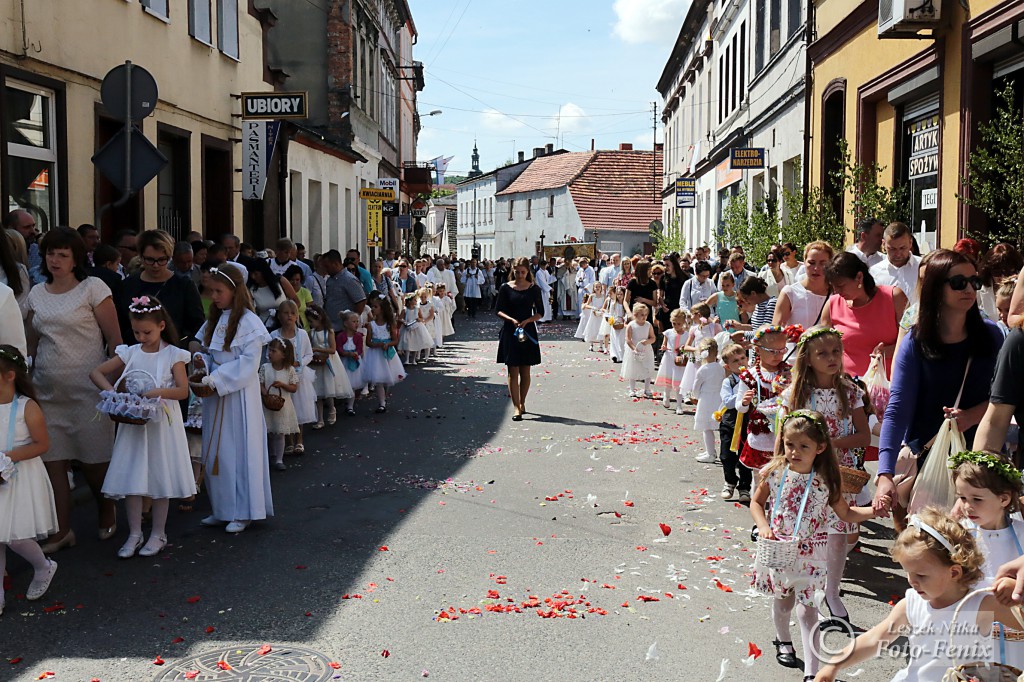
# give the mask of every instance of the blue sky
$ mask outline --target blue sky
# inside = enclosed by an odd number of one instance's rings
[[[517,0],[511,3],[494,0],[409,0],[419,37],[412,56],[425,64],[426,89],[418,94],[423,126],[419,139],[418,160],[426,161],[438,155],[453,156],[448,173],[463,174],[470,169],[474,136],[477,140],[485,173],[513,157],[513,152],[554,143],[571,151],[589,150],[592,137],[599,149],[617,148],[619,142],[631,142],[636,149],[653,147],[651,102],[661,102],[655,87],[685,15],[690,0]],[[433,110],[443,110],[441,115],[427,116]]]

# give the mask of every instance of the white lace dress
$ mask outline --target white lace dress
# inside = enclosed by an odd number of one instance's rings
[[[58,531],[58,524],[52,489],[43,461],[40,456],[15,463],[16,472],[9,481],[0,485],[0,544],[20,540],[40,540]],[[17,395],[12,403],[0,404],[0,451],[30,443],[31,439],[24,415],[29,398]],[[12,443],[8,444],[13,405],[15,411]]]
[[[627,346],[624,351],[625,355],[621,372],[621,378],[628,381],[637,380],[652,380],[656,377],[655,368],[655,361],[653,347],[649,344],[637,345],[647,339],[652,328],[649,322],[639,325],[635,320],[627,325],[626,331],[638,352],[632,350]]]
[[[297,328],[295,337],[287,340],[293,344],[296,360],[301,366],[295,369],[299,380],[299,389],[291,396],[299,425],[317,422],[316,407],[317,393],[315,388],[316,372],[310,364],[313,357],[311,341],[305,329]],[[270,334],[274,338],[284,338],[279,328]]]

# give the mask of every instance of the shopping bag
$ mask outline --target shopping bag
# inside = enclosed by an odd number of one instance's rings
[[[883,355],[873,355],[864,379],[868,391],[868,395],[877,418],[882,421],[890,396],[890,382],[887,376]]]
[[[964,437],[959,431],[955,419],[945,419],[932,445],[928,450],[923,464],[919,464],[917,476],[912,489],[908,511],[913,514],[927,506],[934,506],[947,511],[951,510],[956,500],[956,494],[948,464],[949,458],[953,455],[967,449]]]

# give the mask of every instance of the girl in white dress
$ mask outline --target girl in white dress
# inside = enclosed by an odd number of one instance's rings
[[[455,331],[452,322],[452,317],[455,311],[455,303],[447,294],[446,286],[442,283],[435,284],[436,298],[440,300],[441,304],[439,308],[442,312],[439,316],[441,322],[442,332],[442,337],[454,335]]]
[[[599,282],[594,284],[594,292],[589,301],[589,307],[588,314],[583,316],[587,318],[587,323],[584,332],[584,340],[590,344],[590,351],[594,351],[594,345],[597,344],[597,352],[605,352],[604,344],[604,340],[601,334],[601,328],[604,317],[605,293],[604,287]]]
[[[264,407],[268,438],[268,454],[270,465],[274,470],[283,471],[287,469],[283,461],[286,436],[298,433],[300,429],[293,400],[301,381],[295,368],[295,354],[293,345],[287,339],[275,338],[268,345],[267,355],[269,361],[261,366],[259,373],[262,395],[274,395],[282,397],[285,402],[280,410],[271,410]]]
[[[405,378],[405,372],[396,349],[398,342],[398,332],[390,305],[379,298],[371,298],[369,306],[371,313],[371,319],[366,327],[365,344],[366,348],[363,366],[363,380],[368,384],[373,384],[378,402],[377,413],[386,413],[386,397],[387,389]]]
[[[442,301],[438,296],[434,295],[432,287],[426,287],[428,297],[433,310],[433,329],[432,331],[435,343],[435,348],[431,351],[434,356],[437,350],[443,347],[443,326],[442,319],[444,316],[444,311]]]
[[[346,416],[355,416],[354,403],[354,391],[365,388],[366,382],[363,378],[362,366],[365,353],[365,337],[359,326],[361,317],[350,311],[345,311],[341,317],[342,328],[336,337],[336,342],[339,349],[337,353],[331,360],[332,371],[337,372],[339,381],[346,380],[351,389],[338,395],[346,399]]]
[[[361,336],[355,341],[348,339],[344,342],[337,340],[328,317],[322,308],[314,304],[308,304],[306,317],[310,324],[310,339],[314,357],[312,368],[314,372],[314,387],[316,398],[316,422],[312,428],[322,429],[325,422],[331,426],[336,420],[335,398],[343,398],[353,402],[355,388],[362,388],[359,378],[359,361],[361,357],[362,343]],[[359,351],[353,371],[346,372],[340,355],[343,342],[352,347],[348,352]],[[352,321],[347,323],[358,330],[360,315],[346,310],[342,315],[342,324],[349,317]]]
[[[680,395],[683,400],[692,400],[693,389],[697,371],[700,364],[694,360],[698,343],[705,338],[713,338],[722,331],[721,325],[716,321],[710,319],[711,311],[707,304],[701,303],[691,308],[691,316],[694,322],[689,331],[683,350],[690,354],[689,361],[682,375],[680,387]]]
[[[251,310],[251,300],[238,269],[228,263],[210,270],[208,291],[211,301],[208,320],[197,333],[204,352],[193,357],[196,367],[209,373],[201,379],[201,384],[214,389],[214,394],[203,399],[203,454],[208,493],[213,510],[211,515],[203,519],[203,525],[215,526],[227,523],[225,530],[230,533],[243,532],[252,520],[261,520],[274,515],[268,465],[266,430],[258,373],[264,345],[271,339],[262,321]]]
[[[423,287],[416,292],[419,300],[418,315],[420,320],[431,339],[432,345],[422,351],[421,360],[425,360],[435,355],[438,342],[436,331],[437,310],[435,309],[431,290],[427,287]]]
[[[662,403],[665,408],[670,408],[673,393],[677,401],[677,414],[682,414],[682,396],[678,393],[683,373],[685,369],[683,347],[687,332],[686,327],[687,317],[685,311],[676,308],[670,315],[671,328],[664,333],[662,349],[663,353],[655,382],[656,386],[664,389],[664,395]]]
[[[654,397],[649,386],[655,375],[653,344],[656,339],[654,328],[647,320],[649,308],[644,304],[638,303],[633,306],[633,320],[626,327],[626,342],[628,347],[621,372],[621,377],[630,383],[629,397]],[[637,391],[637,381],[643,381],[643,394]]]
[[[726,376],[725,369],[718,361],[718,343],[710,338],[699,341],[697,354],[698,361],[702,363],[697,372],[694,384],[694,394],[697,399],[697,406],[694,418],[694,432],[702,433],[705,452],[697,457],[697,461],[704,463],[716,462],[718,458],[715,443],[715,433],[719,427],[719,422],[714,418],[714,414],[722,405],[721,392]]]
[[[136,553],[148,557],[158,554],[168,542],[165,531],[170,498],[188,498],[196,493],[187,438],[180,408],[176,403],[189,397],[186,366],[190,359],[189,353],[174,345],[179,337],[173,323],[162,304],[155,298],[144,296],[133,300],[129,307],[131,326],[138,344],[117,346],[114,357],[98,366],[89,376],[96,386],[105,392],[123,389],[130,393],[165,402],[164,412],[143,425],[119,424],[111,460],[102,489],[103,494],[112,499],[125,499],[129,530],[128,539],[118,551],[118,558],[132,558]],[[142,517],[143,498],[151,498],[152,529],[148,540],[143,547]],[[112,384],[109,377],[119,377]]]
[[[615,329],[615,324],[610,324],[609,345],[610,353],[613,363],[622,363],[626,350],[625,338],[626,334],[626,326],[631,318],[625,304],[626,289],[622,287],[614,287],[609,294],[610,302],[607,307],[607,316],[614,318],[616,324],[621,324],[621,329]]]
[[[277,311],[277,319],[280,327],[271,334],[272,338],[281,338],[289,341],[293,346],[295,358],[294,364],[299,386],[292,399],[299,427],[297,432],[286,439],[284,454],[304,455],[303,431],[302,426],[306,424],[315,424],[317,420],[317,396],[314,384],[315,373],[310,364],[313,358],[313,353],[310,337],[299,324],[298,306],[290,300],[281,304]]]
[[[907,667],[893,677],[891,682],[940,682],[954,663],[952,656],[961,653],[956,663],[965,663],[963,652],[970,652],[969,661],[1000,661],[999,646],[993,623],[1018,623],[1015,610],[1003,605],[1010,603],[1015,580],[1003,577],[995,586],[995,594],[973,593],[982,577],[983,557],[971,533],[942,511],[929,507],[910,517],[907,528],[898,536],[891,550],[892,557],[900,563],[910,584],[903,599],[896,603],[884,620],[860,636],[834,657],[835,663],[824,665],[815,679],[819,682],[835,682],[839,670],[885,654],[891,641],[901,636],[908,636],[910,656]],[[1006,640],[1007,663],[1014,649],[1023,646],[1018,642]],[[992,675],[985,678],[995,680],[997,671],[991,670]]]
[[[417,297],[416,293],[406,294],[403,322],[398,349],[404,353],[406,364],[416,365],[419,353],[432,347],[433,340],[425,325],[420,319],[417,303]]]
[[[590,318],[591,305],[590,304],[593,297],[593,289],[596,283],[590,283],[580,290],[581,296],[580,313],[580,317],[574,337],[581,340],[585,340],[586,331]]]
[[[34,578],[25,593],[28,600],[39,600],[45,593],[57,569],[57,563],[47,558],[36,541],[55,532],[58,525],[53,493],[41,456],[49,446],[46,424],[41,408],[34,400],[35,391],[28,377],[27,363],[19,350],[10,345],[0,345],[0,581],[5,573],[7,546],[25,559],[34,568]],[[3,586],[0,582],[0,616],[4,611],[5,598]]]

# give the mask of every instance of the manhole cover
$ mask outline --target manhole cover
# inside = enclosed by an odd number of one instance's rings
[[[331,679],[335,671],[330,665],[330,659],[315,651],[291,646],[274,646],[268,654],[260,655],[259,648],[225,647],[202,654],[194,658],[171,664],[154,678],[154,682],[174,682],[192,680],[199,682],[215,680],[219,682],[227,681],[236,682],[324,682]]]

